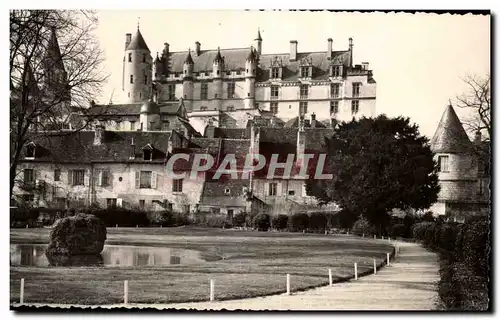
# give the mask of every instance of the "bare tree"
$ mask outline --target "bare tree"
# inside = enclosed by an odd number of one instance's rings
[[[49,132],[69,133],[86,128],[93,120],[92,116],[87,112],[90,100],[101,92],[101,87],[107,78],[102,69],[104,57],[94,33],[98,21],[94,12],[90,11],[40,10],[11,10],[10,15],[10,55],[9,59],[10,71],[10,191],[11,198],[16,179],[18,166],[23,147],[35,138],[45,135]]]
[[[462,79],[468,87],[468,91],[457,97],[456,105],[461,108],[465,108],[472,112],[472,116],[462,122],[467,130],[474,133],[481,132],[488,141],[492,135],[491,118],[491,78],[489,74],[485,75],[487,76],[481,77],[474,75],[467,75]]]

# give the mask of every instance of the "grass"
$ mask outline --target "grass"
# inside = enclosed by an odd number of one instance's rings
[[[277,232],[262,232],[186,227],[174,228],[109,228],[106,244],[161,246],[199,250],[209,262],[197,265],[175,265],[160,267],[74,267],[70,268],[54,267],[10,267],[11,302],[19,302],[19,285],[21,277],[25,279],[25,302],[85,304],[111,304],[123,302],[123,280],[129,280],[129,303],[162,303],[196,301],[206,301],[209,297],[209,279],[215,279],[215,298],[219,300],[252,297],[286,292],[286,273],[291,274],[291,290],[296,291],[328,284],[328,269],[332,268],[333,280],[337,281],[353,275],[353,263],[358,262],[358,273],[372,270],[374,258],[379,265],[392,248],[387,244],[357,237]],[[49,229],[11,229],[11,243],[49,243]]]

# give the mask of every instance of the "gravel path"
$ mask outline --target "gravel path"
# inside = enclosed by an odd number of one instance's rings
[[[219,310],[223,309],[232,310],[431,310],[435,309],[438,298],[436,283],[439,279],[439,265],[437,255],[428,251],[418,244],[398,242],[400,253],[390,265],[371,275],[347,282],[296,293],[289,296],[285,294],[246,299],[225,301],[152,305],[130,304],[126,307],[145,307],[162,309],[166,308],[208,310]],[[104,308],[123,307],[123,305],[109,305]],[[59,305],[50,305],[54,307],[70,307]]]

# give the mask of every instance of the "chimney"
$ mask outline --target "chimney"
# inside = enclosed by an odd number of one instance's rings
[[[292,61],[296,61],[297,59],[297,52],[298,42],[295,40],[291,40],[290,43],[290,53],[289,60]]]
[[[316,126],[316,117],[315,113],[312,113],[311,116],[311,128],[315,128]]]
[[[135,142],[133,136],[131,139],[131,143],[130,154],[129,159],[135,159]]]
[[[200,55],[201,50],[201,46],[200,42],[196,41],[195,44],[195,55],[198,56]]]
[[[332,56],[332,46],[333,42],[332,38],[328,38],[327,41],[328,41],[327,58],[329,60],[331,60]]]
[[[363,70],[368,70],[369,68],[369,63],[367,62],[362,62],[362,66]]]
[[[132,34],[130,33],[126,33],[125,47],[125,51],[126,49],[130,43],[131,41]]]
[[[475,132],[475,136],[474,141],[476,144],[480,144],[481,143],[482,135],[480,131],[479,130]]]
[[[95,126],[94,141],[93,145],[101,145],[104,139],[104,126],[100,123],[99,123]]]
[[[164,44],[164,48],[162,54],[162,55],[166,57],[167,55],[168,57],[169,51],[169,45],[166,41]]]
[[[353,40],[351,36],[349,39],[349,60],[350,58],[349,66],[352,67],[353,65]]]

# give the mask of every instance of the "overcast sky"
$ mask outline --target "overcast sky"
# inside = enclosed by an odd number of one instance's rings
[[[106,54],[106,69],[111,75],[100,102],[107,102],[114,90],[113,103],[119,103],[122,98],[121,83],[125,33],[134,33],[139,19],[141,31],[154,57],[157,51],[161,52],[164,42],[169,42],[171,51],[179,51],[194,47],[194,41],[200,41],[202,49],[245,47],[251,45],[259,27],[263,40],[263,53],[289,53],[289,40],[298,40],[298,51],[327,51],[327,38],[332,38],[334,50],[347,50],[349,36],[354,39],[354,63],[369,62],[377,84],[377,94],[376,111],[391,116],[403,115],[409,117],[419,125],[423,134],[432,136],[447,103],[466,88],[460,78],[467,74],[485,75],[490,69],[490,16],[458,15],[443,14],[375,13],[281,12],[233,11],[129,10],[99,11],[99,24],[97,35]],[[465,117],[463,110],[459,110],[459,116]]]

